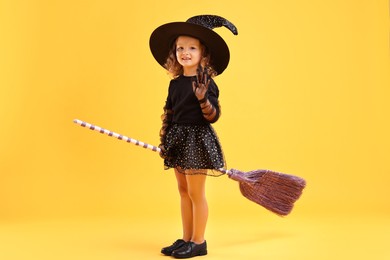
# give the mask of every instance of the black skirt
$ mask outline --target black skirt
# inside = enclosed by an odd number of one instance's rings
[[[224,174],[218,171],[208,171],[205,169],[216,170],[222,168],[226,168],[223,154],[221,146],[217,136],[214,130],[210,124],[202,125],[191,125],[173,124],[168,130],[164,145],[167,153],[167,157],[164,161],[165,169],[174,168],[178,169],[182,174],[205,174],[213,176],[219,176]]]

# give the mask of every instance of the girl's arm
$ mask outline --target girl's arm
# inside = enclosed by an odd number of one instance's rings
[[[203,99],[199,100],[200,105],[204,117],[208,122],[213,123],[217,121],[219,117],[220,113],[220,108],[218,100],[217,103],[216,101],[218,107],[214,107],[216,106],[212,104],[210,100],[206,95]]]
[[[160,155],[163,159],[164,158],[166,157],[165,142],[165,138],[168,130],[172,122],[173,114],[172,106],[170,96],[171,83],[168,92],[168,96],[164,107],[163,108],[164,113],[161,115],[162,125],[159,135],[160,137],[160,143],[159,147],[161,150]]]
[[[166,105],[165,104],[164,109],[163,107],[164,112],[161,116],[162,124],[162,126],[160,130],[160,140],[161,144],[163,144],[165,143],[165,139],[166,133],[168,128],[171,124],[173,112],[170,108],[169,110]]]

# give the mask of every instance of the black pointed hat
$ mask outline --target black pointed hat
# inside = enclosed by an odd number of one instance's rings
[[[219,35],[212,29],[224,26],[230,30],[234,35],[238,35],[237,28],[230,22],[222,17],[214,15],[199,15],[190,18],[185,22],[173,22],[162,25],[155,29],[151,35],[149,43],[151,51],[154,57],[161,66],[164,66],[167,60],[169,52],[178,36],[184,35],[193,37],[199,39],[208,49],[211,55],[211,64],[218,75],[224,71],[228,65],[230,57],[229,49],[227,45],[220,35]]]

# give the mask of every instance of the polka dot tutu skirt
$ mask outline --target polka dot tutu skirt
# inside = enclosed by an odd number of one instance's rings
[[[168,130],[165,141],[165,148],[167,153],[167,157],[164,161],[165,169],[176,168],[181,172],[185,174],[205,174],[215,176],[223,175],[222,173],[217,171],[205,171],[205,169],[214,169],[225,168],[225,163],[221,145],[215,132],[211,125],[188,125],[174,124]]]

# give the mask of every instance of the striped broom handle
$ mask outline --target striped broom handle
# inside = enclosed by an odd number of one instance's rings
[[[131,143],[135,145],[140,146],[146,149],[149,149],[155,152],[160,152],[161,150],[160,148],[140,141],[123,135],[117,133],[103,128],[89,123],[78,119],[74,119],[73,122],[83,127],[89,128],[90,130],[94,130],[103,134],[105,134],[111,137],[113,137],[126,142]],[[221,168],[217,170],[225,174],[229,174],[232,173],[228,170],[223,168]]]
[[[161,150],[160,148],[143,142],[117,133],[103,128],[77,119],[76,118],[73,122],[83,127],[89,128],[90,130],[94,130],[101,133],[127,142],[132,143],[138,146],[140,146],[144,148],[149,149],[156,152],[160,152]]]

